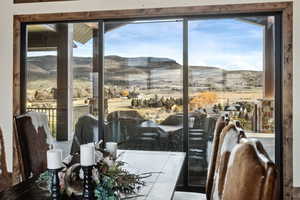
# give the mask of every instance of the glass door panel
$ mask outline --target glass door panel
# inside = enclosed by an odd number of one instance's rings
[[[106,130],[105,135],[108,141],[115,141],[120,143],[121,148],[127,149],[146,150],[169,151],[182,151],[183,130],[182,79],[182,23],[175,20],[169,21],[150,21],[128,22],[111,22],[105,23],[104,49],[104,106]]]
[[[242,18],[226,18],[194,20],[189,21],[189,108],[189,156],[188,160],[189,164],[189,184],[197,186],[205,186],[208,165],[212,149],[212,142],[215,125],[217,118],[223,114],[228,113],[231,119],[240,121],[248,137],[252,137],[261,140],[273,160],[275,155],[274,112],[274,87],[275,83],[274,46],[274,17],[246,17]]]
[[[98,81],[96,75],[100,66],[94,61],[100,58],[94,56],[98,54],[98,49],[94,48],[95,40],[95,33],[98,29],[98,23],[81,22],[79,23],[30,24],[26,26],[27,37],[26,56],[25,60],[26,70],[26,89],[25,93],[26,99],[24,107],[26,112],[30,111],[43,113],[47,115],[50,131],[53,137],[60,141],[72,141],[74,133],[80,134],[80,128],[75,127],[85,124],[83,131],[86,133],[86,137],[91,137],[87,134],[93,134],[95,142],[99,140],[98,135]],[[63,148],[65,154],[69,153],[70,143],[66,142],[61,142],[59,148]],[[76,150],[80,151],[78,144]],[[89,138],[87,141],[92,142]]]

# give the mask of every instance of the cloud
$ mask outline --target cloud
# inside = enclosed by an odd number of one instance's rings
[[[234,19],[208,19],[204,20],[189,21],[189,65],[198,65],[213,66],[228,69],[262,70],[263,62],[263,31],[262,27]],[[183,38],[183,31],[182,22],[154,22],[152,23],[140,23],[124,25],[105,34],[105,55],[117,55],[127,57],[137,57],[141,56],[146,57],[164,57],[176,60],[178,63],[182,64]],[[84,45],[77,44],[78,48],[74,49],[73,56],[92,57],[92,40]],[[29,56],[36,55],[42,55],[41,52],[29,53]],[[53,55],[52,51],[49,55]]]

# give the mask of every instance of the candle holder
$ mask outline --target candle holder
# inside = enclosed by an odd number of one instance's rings
[[[92,172],[93,166],[82,166],[82,168],[84,173],[84,177],[83,194],[83,198],[81,199],[86,200],[93,200],[94,198],[94,194],[93,190],[94,190],[92,183]]]
[[[52,174],[51,185],[51,200],[59,200],[60,198],[60,183],[58,173],[61,170],[59,169],[49,169],[50,173]]]

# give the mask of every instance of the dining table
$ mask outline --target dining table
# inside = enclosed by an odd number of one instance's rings
[[[129,197],[124,196],[123,199],[144,200],[171,200],[173,196],[185,159],[185,153],[181,152],[146,151],[126,150],[118,150],[118,160],[125,162],[124,168],[130,172],[137,174],[151,173],[151,176],[147,176],[144,180],[145,184],[138,190],[136,194]],[[0,193],[0,200],[46,200],[50,199],[50,193],[40,188],[37,182],[37,176],[24,181]],[[73,198],[63,198],[68,199],[73,200]]]

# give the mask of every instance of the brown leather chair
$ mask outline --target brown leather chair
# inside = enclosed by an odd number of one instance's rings
[[[47,162],[46,153],[49,148],[47,141],[47,131],[49,131],[48,122],[43,118],[45,117],[43,113],[29,113],[24,115],[15,118],[17,130],[21,152],[21,156],[23,161],[24,169],[24,175],[25,179],[30,177],[32,175],[37,175],[43,172],[47,169]],[[37,121],[41,124],[36,124]]]
[[[1,128],[0,129],[0,191],[1,191],[9,187],[12,183],[12,181],[10,173],[8,173],[7,168],[5,152],[5,149],[3,136]]]
[[[276,195],[277,171],[275,165],[271,160],[264,149],[262,145],[258,140],[252,139],[243,139],[241,143],[235,147],[229,160],[228,167],[224,189],[223,196],[222,200],[276,200]]]

